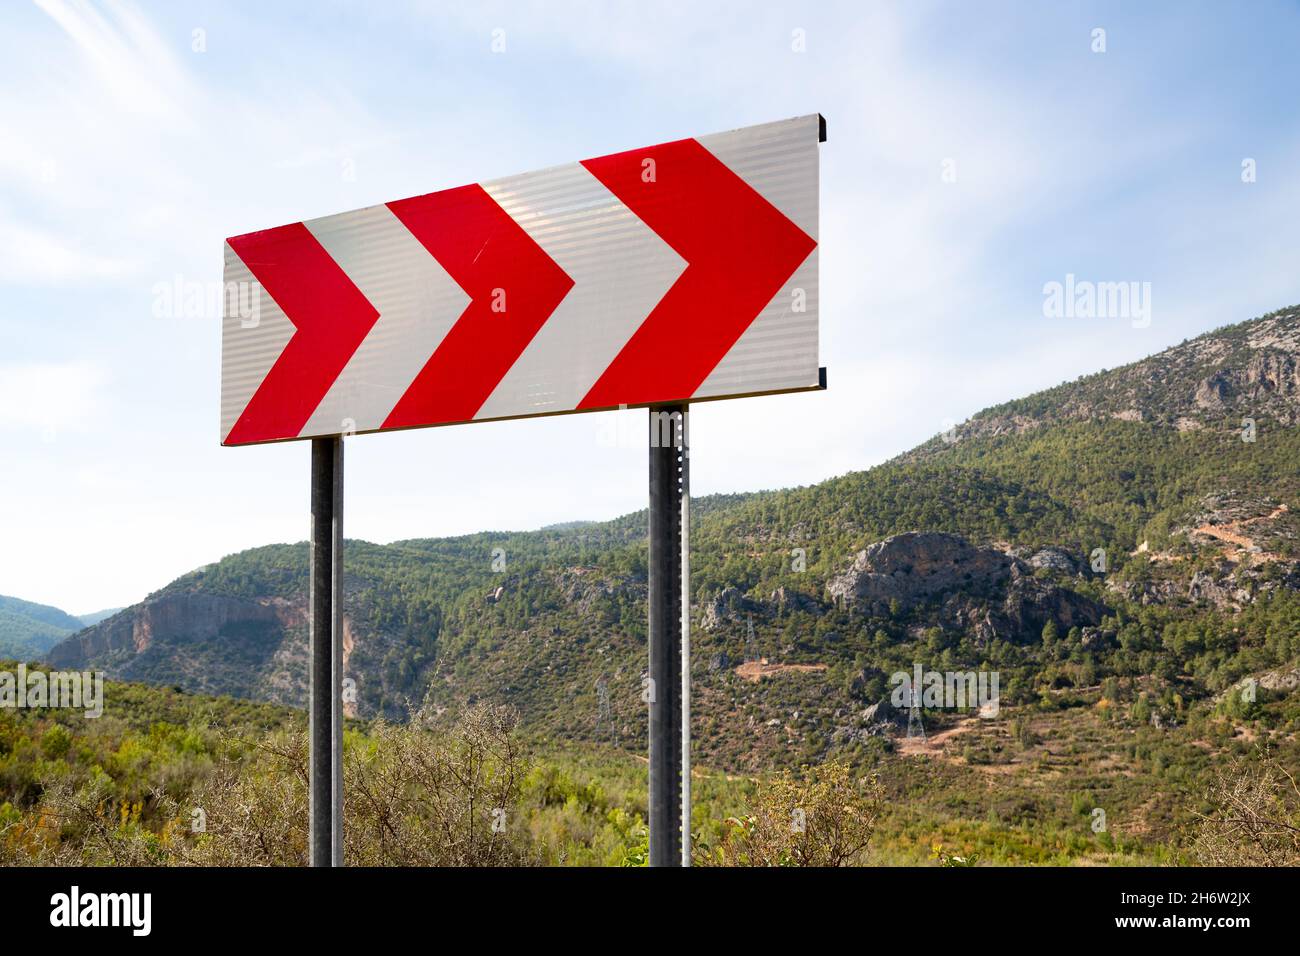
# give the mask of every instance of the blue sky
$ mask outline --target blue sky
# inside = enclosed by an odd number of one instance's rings
[[[830,137],[822,149],[821,309],[829,392],[700,405],[693,417],[693,490],[698,494],[805,484],[881,462],[990,404],[1145,355],[1211,328],[1300,302],[1294,224],[1300,220],[1299,10],[1295,4],[713,3],[85,3],[5,4],[0,37],[0,591],[79,612],[133,602],[187,570],[248,546],[306,537],[309,450],[304,443],[225,450],[218,446],[219,316],[155,315],[159,284],[220,281],[222,239],[233,234],[655,142],[821,111]],[[645,506],[646,480],[641,411],[363,436],[348,441],[347,535],[377,541],[610,517]],[[1043,316],[1043,285],[1066,278],[1151,283],[1151,323]],[[1241,182],[1245,158],[1256,160],[1257,181]],[[1095,28],[1105,29],[1106,52],[1093,52]],[[504,30],[505,51],[492,52],[493,30]]]

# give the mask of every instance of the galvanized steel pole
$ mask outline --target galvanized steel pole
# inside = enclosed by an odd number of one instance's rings
[[[343,862],[342,829],[342,657],[341,594],[343,551],[342,529],[343,501],[343,442],[341,437],[312,439],[310,572],[309,673],[309,833],[310,865],[314,867],[341,866]]]
[[[649,663],[649,861],[651,866],[678,866],[682,863],[683,779],[683,664],[681,636],[683,583],[682,579],[683,507],[685,466],[684,429],[685,404],[661,406],[649,409],[649,622],[648,641]]]
[[[689,544],[690,518],[689,514],[690,482],[689,406],[683,404],[681,413],[679,501],[680,515],[680,585],[680,682],[681,810],[681,866],[691,866],[691,747],[690,628],[690,577]]]

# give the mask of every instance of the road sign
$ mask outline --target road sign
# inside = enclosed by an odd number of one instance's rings
[[[233,237],[225,245],[226,306],[222,337],[221,441],[230,445],[814,389],[820,386],[818,351],[818,149],[823,123],[816,115],[672,142]]]
[[[824,388],[818,361],[818,144],[825,139],[824,122],[815,115],[654,146],[231,238],[226,243],[222,359],[221,436],[225,446],[312,438],[310,605],[310,861],[314,866],[342,865],[342,435],[362,432],[635,406],[649,406],[649,857],[652,865],[691,865],[690,767],[689,405],[692,401]]]

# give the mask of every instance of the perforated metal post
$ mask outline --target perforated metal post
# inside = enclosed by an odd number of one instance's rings
[[[680,656],[681,678],[680,731],[681,757],[681,865],[688,868],[691,864],[691,748],[690,627],[690,587],[689,534],[690,528],[689,495],[689,407],[682,405],[679,467],[680,525]]]
[[[689,735],[688,708],[689,648],[686,642],[688,618],[683,599],[688,592],[684,579],[686,545],[688,538],[687,485],[686,404],[655,407],[649,411],[650,506],[649,511],[649,775],[649,854],[651,866],[680,866],[689,854],[689,824],[683,839],[683,823],[689,819],[688,759]]]
[[[342,818],[342,632],[341,623],[343,462],[342,437],[312,439],[311,490],[310,590],[309,655],[309,832],[310,866],[317,867],[343,865]]]

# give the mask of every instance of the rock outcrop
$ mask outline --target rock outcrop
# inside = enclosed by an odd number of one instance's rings
[[[854,605],[884,614],[894,600],[905,609],[954,589],[972,590],[1008,579],[1015,559],[999,551],[973,546],[959,536],[936,532],[905,532],[876,543],[858,553],[848,570],[830,579],[827,584],[827,595],[838,605]]]
[[[906,710],[894,707],[889,696],[861,710],[850,723],[837,725],[831,732],[831,740],[839,746],[865,742],[868,738],[894,736],[907,726],[908,714]]]
[[[1224,371],[1218,371],[1199,382],[1194,395],[1194,401],[1197,407],[1204,410],[1217,412],[1222,411],[1233,394],[1229,377]]]
[[[109,678],[180,686],[189,692],[248,697],[301,707],[307,700],[308,618],[306,594],[252,599],[188,588],[171,588],[63,640],[44,655],[44,661],[56,669],[103,671]],[[385,654],[404,637],[400,634],[378,633],[369,626],[358,627],[355,581],[344,587],[343,642],[344,676],[364,677],[359,705],[346,708],[350,717],[373,712],[382,685],[373,678]]]
[[[152,597],[141,604],[123,611],[98,624],[70,636],[49,650],[45,656],[46,662],[56,668],[76,669],[107,660],[124,660],[145,653],[160,640],[200,643],[214,639],[231,628],[243,625],[267,625],[287,629],[306,626],[305,608],[281,599],[250,600],[200,592],[171,592]]]
[[[1040,634],[1049,620],[1054,622],[1061,631],[1098,625],[1107,611],[1106,607],[1085,596],[1033,576],[1025,566],[1018,562],[1012,565],[1005,598],[1002,602],[999,625],[994,627],[1001,637],[1033,638]]]
[[[817,614],[822,612],[823,608],[815,599],[808,595],[790,588],[783,586],[777,588],[772,592],[769,601],[776,609]]]
[[[737,587],[726,587],[712,601],[705,604],[701,618],[701,627],[706,630],[715,630],[725,622],[739,620],[745,615],[762,610],[760,605],[747,597]]]
[[[565,601],[584,613],[589,612],[603,604],[624,595],[630,596],[634,599],[642,599],[646,591],[646,583],[632,578],[612,578],[593,568],[573,567],[557,573],[555,580]]]
[[[1043,568],[1072,574],[1080,570],[1075,556],[1062,548],[1048,547],[1038,551],[1029,558],[1028,562],[1031,567],[1037,569]]]
[[[1107,609],[1101,604],[1058,584],[1035,577],[1033,564],[993,548],[975,547],[959,536],[943,533],[908,532],[885,539],[858,553],[849,569],[828,581],[827,594],[837,605],[880,616],[897,611],[909,611],[924,603],[933,603],[932,625],[970,633],[979,645],[995,638],[1023,641],[1036,638],[1050,619],[1062,630],[1099,624]],[[1046,549],[1035,554],[1039,565],[1063,569],[1075,567],[1068,554],[1060,549]]]

